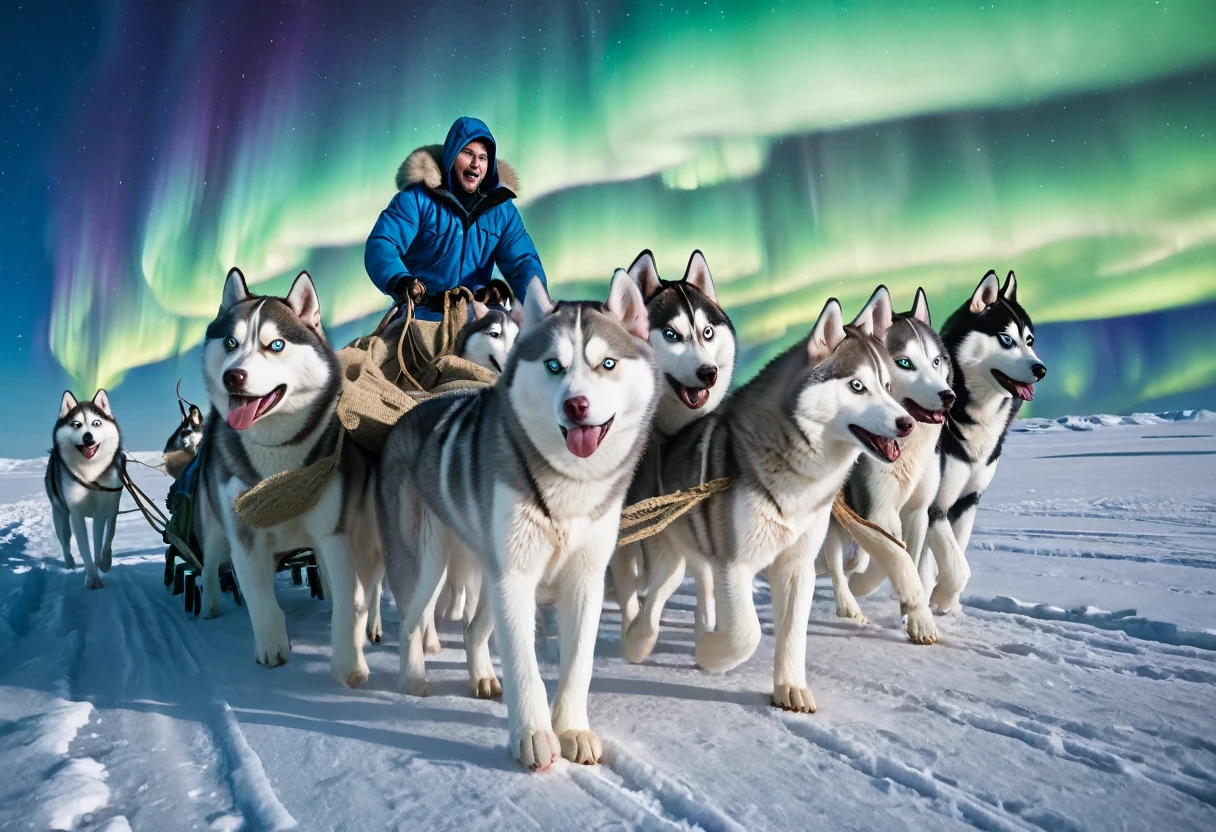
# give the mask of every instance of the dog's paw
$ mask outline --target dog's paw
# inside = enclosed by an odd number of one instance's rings
[[[515,759],[531,771],[543,771],[561,756],[562,748],[558,738],[549,727],[533,729],[523,729],[518,740],[512,742],[512,754]]]
[[[348,674],[344,680],[339,679],[349,688],[356,689],[362,687],[369,680],[369,669],[365,668],[353,670]]]
[[[377,644],[382,642],[382,627],[381,622],[378,617],[375,621],[369,618],[366,630],[366,634],[368,642]]]
[[[73,571],[76,567],[76,563],[74,559],[69,555],[65,555],[64,558],[65,568]]]
[[[203,610],[199,616],[206,620],[211,620],[220,617],[220,607],[218,599],[213,598],[209,600],[204,594],[203,603]]]
[[[944,615],[950,612],[959,606],[960,591],[953,591],[939,583],[934,589],[930,597],[930,604],[935,614]]]
[[[406,684],[405,692],[412,696],[423,698],[431,696],[432,692],[431,686],[426,678],[409,679]]]
[[[424,655],[431,656],[437,655],[442,651],[442,646],[435,631],[431,630],[426,633],[424,644]]]
[[[930,611],[926,606],[921,606],[910,611],[907,615],[906,629],[909,640],[916,644],[922,644],[927,645],[936,643],[938,638],[937,628]]]
[[[492,699],[501,697],[503,692],[501,684],[495,676],[491,676],[470,681],[470,690],[473,697],[480,699]]]
[[[104,585],[99,575],[95,574],[86,574],[85,583],[85,588],[90,590],[103,588]]]
[[[291,647],[284,627],[281,632],[267,638],[255,638],[255,658],[258,663],[270,668],[285,664],[290,659]]]
[[[643,618],[636,618],[622,637],[621,644],[622,652],[627,661],[634,663],[641,662],[650,655],[657,641],[658,633],[650,630]]]
[[[836,613],[838,617],[852,620],[860,627],[867,627],[870,623],[861,610],[855,599],[850,595],[837,596],[836,605]]]
[[[107,548],[102,554],[99,560],[98,565],[99,570],[104,573],[110,571],[112,564],[112,551]]]
[[[818,709],[811,691],[804,687],[784,685],[775,685],[771,701],[773,705],[784,710],[802,713],[814,713]]]
[[[356,653],[353,657],[345,660],[336,660],[331,663],[331,675],[341,685],[352,688],[359,688],[366,683],[370,675],[368,667],[361,654]]]
[[[571,762],[582,765],[593,765],[598,763],[602,756],[602,746],[598,735],[590,729],[568,730],[562,733],[559,738],[561,750],[561,755]]]

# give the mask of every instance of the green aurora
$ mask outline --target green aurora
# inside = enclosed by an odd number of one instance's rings
[[[49,334],[53,353],[83,389],[119,384],[127,370],[173,358],[197,345],[218,303],[224,272],[237,264],[265,291],[282,290],[301,267],[318,279],[327,326],[361,322],[387,305],[362,272],[363,241],[392,192],[395,168],[413,146],[441,140],[451,118],[467,112],[487,120],[523,182],[520,206],[558,297],[603,296],[611,270],[650,247],[666,277],[677,277],[693,248],[703,249],[744,345],[742,379],[807,329],[829,295],[856,309],[880,281],[902,307],[924,285],[938,322],[967,295],[987,268],[1018,271],[1022,301],[1040,325],[1176,316],[1140,346],[1106,345],[1093,326],[1053,327],[1051,395],[1037,403],[1040,413],[1102,407],[1123,410],[1216,386],[1207,324],[1178,310],[1211,310],[1216,291],[1216,18],[1211,2],[1082,2],[1057,3],[793,3],[613,4],[598,8],[561,2],[506,13],[493,3],[472,7],[493,34],[470,43],[467,24],[429,6],[325,4],[266,22],[234,3],[228,15],[200,5],[181,8],[163,48],[148,57],[145,41],[121,24],[139,10],[115,9],[111,38],[82,124],[96,125],[110,89],[142,102],[121,127],[139,143],[94,146],[99,157],[62,163],[81,186],[59,200],[52,231],[56,279]],[[1168,366],[1145,359],[1112,363],[1113,349],[1167,354]],[[132,72],[144,60],[160,61],[159,72]]]

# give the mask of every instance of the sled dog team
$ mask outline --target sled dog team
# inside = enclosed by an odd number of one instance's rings
[[[202,360],[211,415],[186,413],[165,452],[202,448],[199,518],[204,555],[204,618],[218,614],[220,564],[231,561],[252,622],[256,661],[272,667],[288,660],[291,645],[274,590],[276,552],[313,549],[331,602],[332,675],[356,687],[368,679],[363,642],[381,640],[380,588],[386,573],[400,619],[400,688],[415,696],[429,693],[424,657],[438,651],[434,615],[462,618],[470,691],[476,697],[506,697],[510,754],[530,769],[544,769],[559,756],[589,765],[603,753],[588,718],[587,698],[607,572],[622,613],[622,651],[631,662],[644,660],[656,643],[664,605],[689,569],[696,582],[696,660],[705,671],[726,672],[751,657],[762,637],[751,585],[764,572],[771,590],[776,640],[772,703],[792,711],[816,710],[805,672],[806,633],[816,573],[830,572],[839,615],[865,622],[855,599],[890,578],[912,642],[933,643],[938,637],[931,611],[955,608],[970,575],[965,556],[978,501],[995,472],[1008,427],[1047,370],[1034,352],[1034,325],[1018,301],[1016,277],[987,272],[968,300],[935,330],[924,291],[918,290],[909,311],[898,313],[881,285],[850,322],[835,299],[829,300],[807,334],[731,393],[738,344],[703,255],[695,251],[681,281],[662,281],[648,251],[628,269],[615,271],[606,302],[553,302],[538,279],[515,306],[507,293],[484,295],[456,345],[460,354],[500,374],[496,385],[426,399],[399,419],[378,460],[347,441],[315,507],[298,518],[264,530],[246,525],[232,509],[236,496],[266,478],[333,455],[342,433],[336,410],[344,379],[322,329],[319,301],[310,276],[302,271],[285,298],[253,295],[237,268],[228,273],[219,312],[206,331]],[[71,568],[70,537],[75,534],[90,589],[109,568],[122,465],[121,437],[104,390],[87,403],[64,394],[46,478],[56,531]],[[652,537],[617,548],[623,506],[721,478],[730,482]],[[832,500],[842,488],[850,508],[903,541],[907,551],[861,549],[846,560],[852,540],[831,515]],[[561,660],[557,692],[550,707],[534,650],[537,604],[555,604]],[[501,658],[501,684],[490,660],[491,631]],[[83,521],[94,517],[92,551]]]

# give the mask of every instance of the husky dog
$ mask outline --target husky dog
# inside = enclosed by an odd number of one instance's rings
[[[942,480],[929,511],[929,529],[926,542],[936,561],[937,579],[929,601],[941,613],[954,608],[971,575],[965,556],[978,502],[994,475],[1008,429],[1024,402],[1034,400],[1033,385],[1045,377],[1047,369],[1034,351],[1034,325],[1018,302],[1015,273],[1010,271],[1002,288],[995,270],[989,270],[972,295],[946,322],[941,333],[954,367],[956,399],[948,413],[940,443]],[[927,577],[928,559],[920,557],[922,577]]]
[[[64,392],[58,419],[53,430],[53,445],[44,481],[51,508],[56,535],[62,547],[65,566],[70,569],[76,568],[71,551],[71,539],[74,534],[85,569],[85,587],[92,590],[104,587],[97,571],[108,572],[112,563],[112,545],[122,489],[120,475],[123,468],[120,430],[114,418],[105,389],[99,389],[91,401],[78,402],[69,390]],[[85,519],[92,518],[93,539],[91,549]]]
[[[501,375],[506,362],[506,356],[510,351],[518,334],[522,311],[513,312],[499,305],[491,305],[475,300],[472,304],[473,318],[460,330],[455,347],[455,354]]]
[[[919,424],[910,435],[900,441],[900,456],[894,463],[878,462],[866,454],[860,457],[844,488],[848,505],[863,516],[904,541],[907,553],[919,553],[926,537],[929,506],[935,496],[940,482],[940,466],[936,451],[945,413],[953,403],[951,360],[944,344],[932,327],[925,290],[918,288],[911,312],[896,314],[883,339],[891,360],[892,395]],[[846,583],[843,561],[844,551],[851,539],[846,531],[833,517],[821,555],[832,578],[838,616],[854,619],[863,625],[867,623],[852,595],[872,592],[886,575],[890,576],[907,620],[908,637],[916,643],[934,643],[937,633],[916,568],[915,554],[893,561],[880,559],[888,550],[877,551],[865,571],[866,550],[859,553],[858,571]]]
[[[615,545],[624,496],[650,432],[660,384],[641,294],[626,272],[616,271],[606,302],[552,303],[539,279],[527,290],[521,334],[497,384],[474,392],[440,396],[422,402],[403,417],[389,434],[382,457],[379,510],[389,582],[400,616],[401,688],[415,695],[428,695],[421,623],[448,566],[481,576],[485,591],[463,633],[473,695],[490,698],[505,690],[511,755],[530,769],[543,769],[560,755],[578,763],[597,763],[602,748],[588,721],[587,698],[607,564]],[[533,645],[537,602],[556,602],[560,641],[560,681],[550,713]],[[504,679],[501,688],[490,663],[488,636],[496,628]]]
[[[184,400],[180,394],[180,379],[177,390],[181,423],[170,436],[164,447],[163,458],[166,471],[175,480],[184,468],[196,455],[203,436],[203,414],[199,407]]]
[[[651,251],[643,250],[628,271],[638,285],[646,301],[650,342],[655,352],[664,381],[656,415],[655,430],[628,495],[629,504],[661,494],[660,449],[663,440],[696,419],[714,411],[726,395],[732,381],[738,344],[732,323],[717,302],[716,291],[707,262],[699,249],[691,254],[683,279],[673,282],[661,280]],[[647,557],[659,555],[648,551],[644,540],[619,548],[611,562],[612,583],[621,613],[622,647],[628,657],[635,648],[626,635],[639,610],[637,591]],[[665,567],[683,574],[684,564]]]
[[[761,629],[751,594],[755,574],[767,568],[773,603],[776,639],[772,702],[783,709],[811,712],[816,707],[805,678],[806,631],[815,581],[814,560],[825,539],[832,502],[861,452],[887,464],[899,459],[898,439],[911,433],[915,423],[889,393],[889,357],[880,339],[892,321],[887,289],[880,286],[851,325],[845,326],[837,300],[829,299],[810,334],[767,365],[754,379],[730,395],[718,410],[695,422],[664,444],[661,469],[665,488],[672,492],[725,476],[732,480],[729,489],[709,497],[647,542],[674,549],[676,556],[659,558],[650,574],[646,602],[633,627],[646,627],[646,654],[653,645],[662,608],[679,579],[657,567],[686,560],[709,566],[696,571],[711,578],[713,590],[699,589],[697,595],[714,598],[716,628],[709,630],[713,614],[697,613],[696,659],[703,669],[723,673],[748,659],[760,641]]]
[[[276,473],[299,469],[333,453],[341,431],[335,408],[343,384],[338,362],[322,331],[318,296],[308,272],[299,273],[286,299],[251,295],[238,268],[228,273],[219,312],[207,330],[203,349],[204,379],[213,411],[206,421],[200,490],[205,565],[231,560],[253,626],[256,660],[270,668],[288,661],[290,650],[284,616],[274,596],[275,554],[306,548],[315,551],[332,603],[331,639],[332,643],[331,673],[340,683],[356,687],[369,677],[363,654],[365,630],[375,639],[379,633],[379,597],[382,568],[375,515],[375,470],[352,440],[343,443],[338,468],[324,486],[317,505],[301,516],[269,529],[255,529],[245,524],[231,508],[238,494]],[[204,573],[205,614],[215,615],[219,593],[217,573]]]

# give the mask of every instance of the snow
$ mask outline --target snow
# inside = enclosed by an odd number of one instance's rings
[[[0,460],[0,771],[0,829],[380,829],[384,828],[741,830],[764,829],[1216,829],[1216,464],[1216,426],[1209,412],[1188,413],[1024,421],[1010,438],[995,481],[981,503],[969,557],[974,572],[960,614],[939,618],[940,644],[924,648],[907,643],[887,588],[859,601],[871,627],[837,619],[826,578],[819,585],[808,636],[808,674],[821,710],[810,716],[778,712],[768,705],[773,644],[767,586],[757,581],[756,596],[766,634],[754,658],[732,673],[710,676],[693,666],[691,584],[671,600],[655,655],[638,667],[620,659],[617,611],[605,607],[590,699],[591,720],[603,739],[606,759],[594,769],[560,764],[541,776],[524,772],[507,756],[505,705],[468,698],[458,627],[442,625],[443,652],[430,663],[436,695],[423,701],[396,693],[396,613],[385,598],[386,641],[367,650],[373,678],[365,691],[341,690],[329,678],[328,606],[282,575],[278,587],[293,642],[290,664],[270,671],[254,664],[247,614],[227,597],[217,621],[193,620],[162,586],[163,546],[137,513],[122,515],[104,590],[85,591],[82,573],[63,570],[42,491],[43,460]],[[154,471],[132,466],[136,479],[156,496],[168,482]],[[541,652],[551,694],[557,677],[551,643]]]

